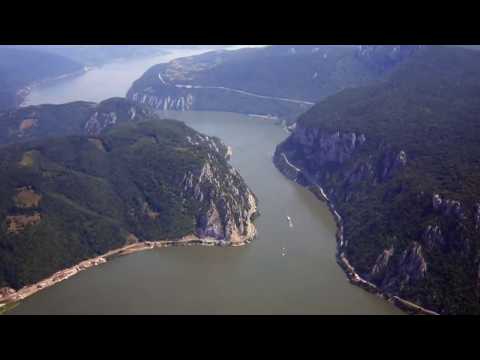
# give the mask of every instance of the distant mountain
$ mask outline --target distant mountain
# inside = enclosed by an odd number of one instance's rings
[[[275,162],[284,174],[320,193],[315,184],[322,186],[325,194],[333,203],[342,219],[344,229],[343,238],[339,240],[339,259],[345,268],[344,254],[359,275],[390,296],[397,296],[442,314],[480,314],[480,52],[453,47],[429,46],[417,51],[400,65],[381,83],[343,91],[320,102],[300,117],[292,135],[276,149]]]
[[[41,138],[69,135],[98,135],[103,130],[116,124],[132,121],[136,122],[151,119],[158,119],[151,109],[123,98],[112,98],[98,103],[81,101],[57,105],[38,105],[0,112],[0,145]]]
[[[162,55],[168,53],[164,46],[158,45],[17,45],[9,47],[47,52],[65,57],[82,64],[90,66],[101,65],[113,61],[121,59],[128,59],[156,55]]]
[[[127,96],[131,99],[158,109],[179,110],[201,110],[230,111],[243,113],[278,116],[292,121],[298,115],[308,109],[316,102],[343,89],[367,84],[382,79],[399,64],[413,54],[420,46],[359,46],[284,45],[259,48],[248,48],[232,51],[220,50],[186,58],[178,59],[166,64],[155,65],[133,84]]]
[[[25,49],[16,49],[0,46],[0,110],[17,107],[23,101],[23,97],[26,93],[26,87],[33,83],[48,79],[55,78],[66,74],[70,74],[83,71],[83,65],[64,57],[40,51]]]
[[[256,236],[252,219],[256,212],[256,200],[237,171],[228,164],[229,153],[226,146],[218,139],[198,133],[180,122],[172,120],[150,120],[138,122],[129,122],[106,129],[98,136],[82,136],[76,135],[37,140],[5,146],[0,151],[0,302],[22,286],[40,281],[60,270],[71,267],[84,260],[102,255],[110,250],[145,241],[176,240],[187,236],[198,242],[208,238],[226,245],[240,245]]]

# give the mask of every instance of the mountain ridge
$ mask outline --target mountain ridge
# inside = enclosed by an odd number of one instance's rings
[[[110,98],[99,103],[80,101],[56,105],[47,104],[24,107],[0,112],[0,145],[13,143],[41,138],[69,135],[98,135],[105,129],[120,123],[150,119],[160,119],[152,110],[123,98]]]
[[[358,86],[381,80],[383,76],[422,47],[414,45],[348,47],[324,45],[280,45],[261,48],[249,48],[232,51],[223,50],[210,52],[195,56],[177,59],[165,64],[156,65],[147,70],[143,76],[132,84],[127,97],[135,101],[163,110],[200,110],[227,111],[280,117],[293,122],[297,116],[312,106],[314,102],[348,87]]]
[[[300,117],[292,135],[276,149],[275,164],[287,177],[304,185],[321,185],[343,219],[344,241],[339,250],[361,276],[379,287],[384,293],[399,297],[442,314],[479,314],[480,279],[479,184],[480,128],[477,119],[480,107],[477,94],[480,88],[480,53],[470,50],[442,47],[429,47],[403,63],[383,82],[355,89],[347,89],[322,101]],[[299,171],[288,169],[281,157],[286,157]]]

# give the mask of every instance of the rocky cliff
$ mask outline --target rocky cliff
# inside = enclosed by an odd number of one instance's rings
[[[244,49],[233,51],[216,51],[185,58],[177,59],[169,63],[156,65],[146,71],[132,86],[127,95],[129,99],[156,109],[185,111],[195,110],[226,111],[279,117],[293,123],[297,116],[311,107],[314,102],[347,88],[364,85],[381,79],[422,47],[416,45],[350,46],[298,45],[282,45],[253,49]]]
[[[0,155],[0,273],[0,298],[10,296],[12,290],[47,278],[57,271],[73,267],[85,260],[95,258],[112,250],[138,243],[166,240],[173,245],[177,239],[191,239],[191,243],[208,243],[237,246],[247,243],[255,237],[256,198],[237,171],[229,165],[227,160],[231,152],[219,139],[198,133],[180,122],[172,120],[154,120],[139,122],[129,122],[109,128],[97,136],[71,136],[24,142],[3,147]]]
[[[275,164],[287,177],[314,190],[320,187],[322,196],[332,203],[338,216],[342,219],[342,237],[339,241],[339,252],[360,277],[391,298],[397,297],[442,314],[480,313],[479,262],[479,168],[475,156],[480,155],[479,130],[475,116],[480,104],[474,94],[480,83],[479,55],[466,50],[440,48],[429,50],[406,64],[385,83],[361,89],[347,91],[321,102],[300,118],[291,136],[277,148],[274,158]],[[453,75],[450,66],[461,64],[462,69]],[[444,89],[439,91],[438,83],[443,83]],[[436,98],[434,102],[430,96],[434,91]]]

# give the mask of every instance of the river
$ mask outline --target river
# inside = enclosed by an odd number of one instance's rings
[[[137,79],[151,66],[160,63],[169,61],[179,57],[195,55],[205,51],[184,49],[161,55],[140,58],[132,60],[118,60],[101,66],[93,67],[88,71],[78,76],[72,77],[66,80],[60,80],[47,82],[34,87],[21,106],[44,104],[58,104],[80,100],[97,102],[112,97],[124,97],[132,83]]]
[[[163,117],[180,119],[202,133],[217,136],[233,148],[232,165],[239,169],[245,180],[258,197],[261,215],[256,221],[259,236],[253,243],[241,248],[184,247],[157,249],[117,258],[103,265],[80,273],[74,277],[24,300],[9,314],[401,314],[402,312],[383,300],[350,284],[335,260],[335,223],[326,206],[315,198],[310,192],[283,177],[272,164],[274,147],[288,135],[282,127],[271,120],[230,113],[208,112],[166,112]],[[105,98],[95,98],[88,84],[98,84],[108,88],[127,82],[117,78],[110,81],[108,73],[119,75],[106,67],[96,69],[96,78],[92,79],[93,71],[85,74],[92,82],[79,78],[66,80],[62,85],[56,84],[36,89],[28,101],[36,104],[39,99],[53,103],[76,99],[99,101]],[[121,96],[127,92],[129,82],[126,87],[97,91],[97,93]],[[132,71],[138,71],[138,61],[132,61]],[[59,85],[64,90],[60,97],[56,97]],[[128,71],[128,61],[122,64],[124,71]]]

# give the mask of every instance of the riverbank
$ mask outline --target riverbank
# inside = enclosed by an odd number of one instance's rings
[[[278,156],[274,156],[274,163],[281,173],[291,180],[297,182],[298,175],[302,175],[309,184],[300,184],[306,187],[320,200],[326,203],[334,218],[337,227],[336,238],[337,247],[336,256],[337,262],[347,276],[348,280],[354,285],[358,286],[367,291],[378,296],[394,305],[409,314],[424,315],[439,315],[438,313],[422,307],[409,301],[385,292],[374,284],[361,277],[350,263],[343,250],[344,250],[348,243],[344,238],[343,219],[336,210],[335,206],[325,193],[322,187],[314,182],[312,178],[301,169],[292,164],[284,153],[276,154]],[[286,166],[284,168],[279,162],[279,160]]]
[[[137,242],[133,244],[127,245],[121,248],[115,249],[97,257],[85,260],[67,269],[61,270],[46,278],[34,284],[28,285],[16,291],[12,289],[1,289],[0,296],[0,314],[3,314],[19,304],[19,302],[35,294],[40,291],[48,288],[68,279],[82,271],[104,264],[108,261],[120,256],[124,256],[143,251],[176,246],[212,246],[237,247],[244,246],[252,242],[256,236],[256,227],[252,224],[247,231],[246,235],[239,237],[234,241],[228,241],[211,238],[200,238],[193,234],[188,235],[176,240],[168,240]]]
[[[16,102],[18,107],[24,107],[29,105],[24,103],[27,98],[35,87],[36,87],[53,83],[57,81],[64,80],[78,76],[82,75],[93,69],[93,67],[85,66],[83,68],[74,72],[63,74],[56,77],[48,78],[34,82],[18,90],[16,94]]]

